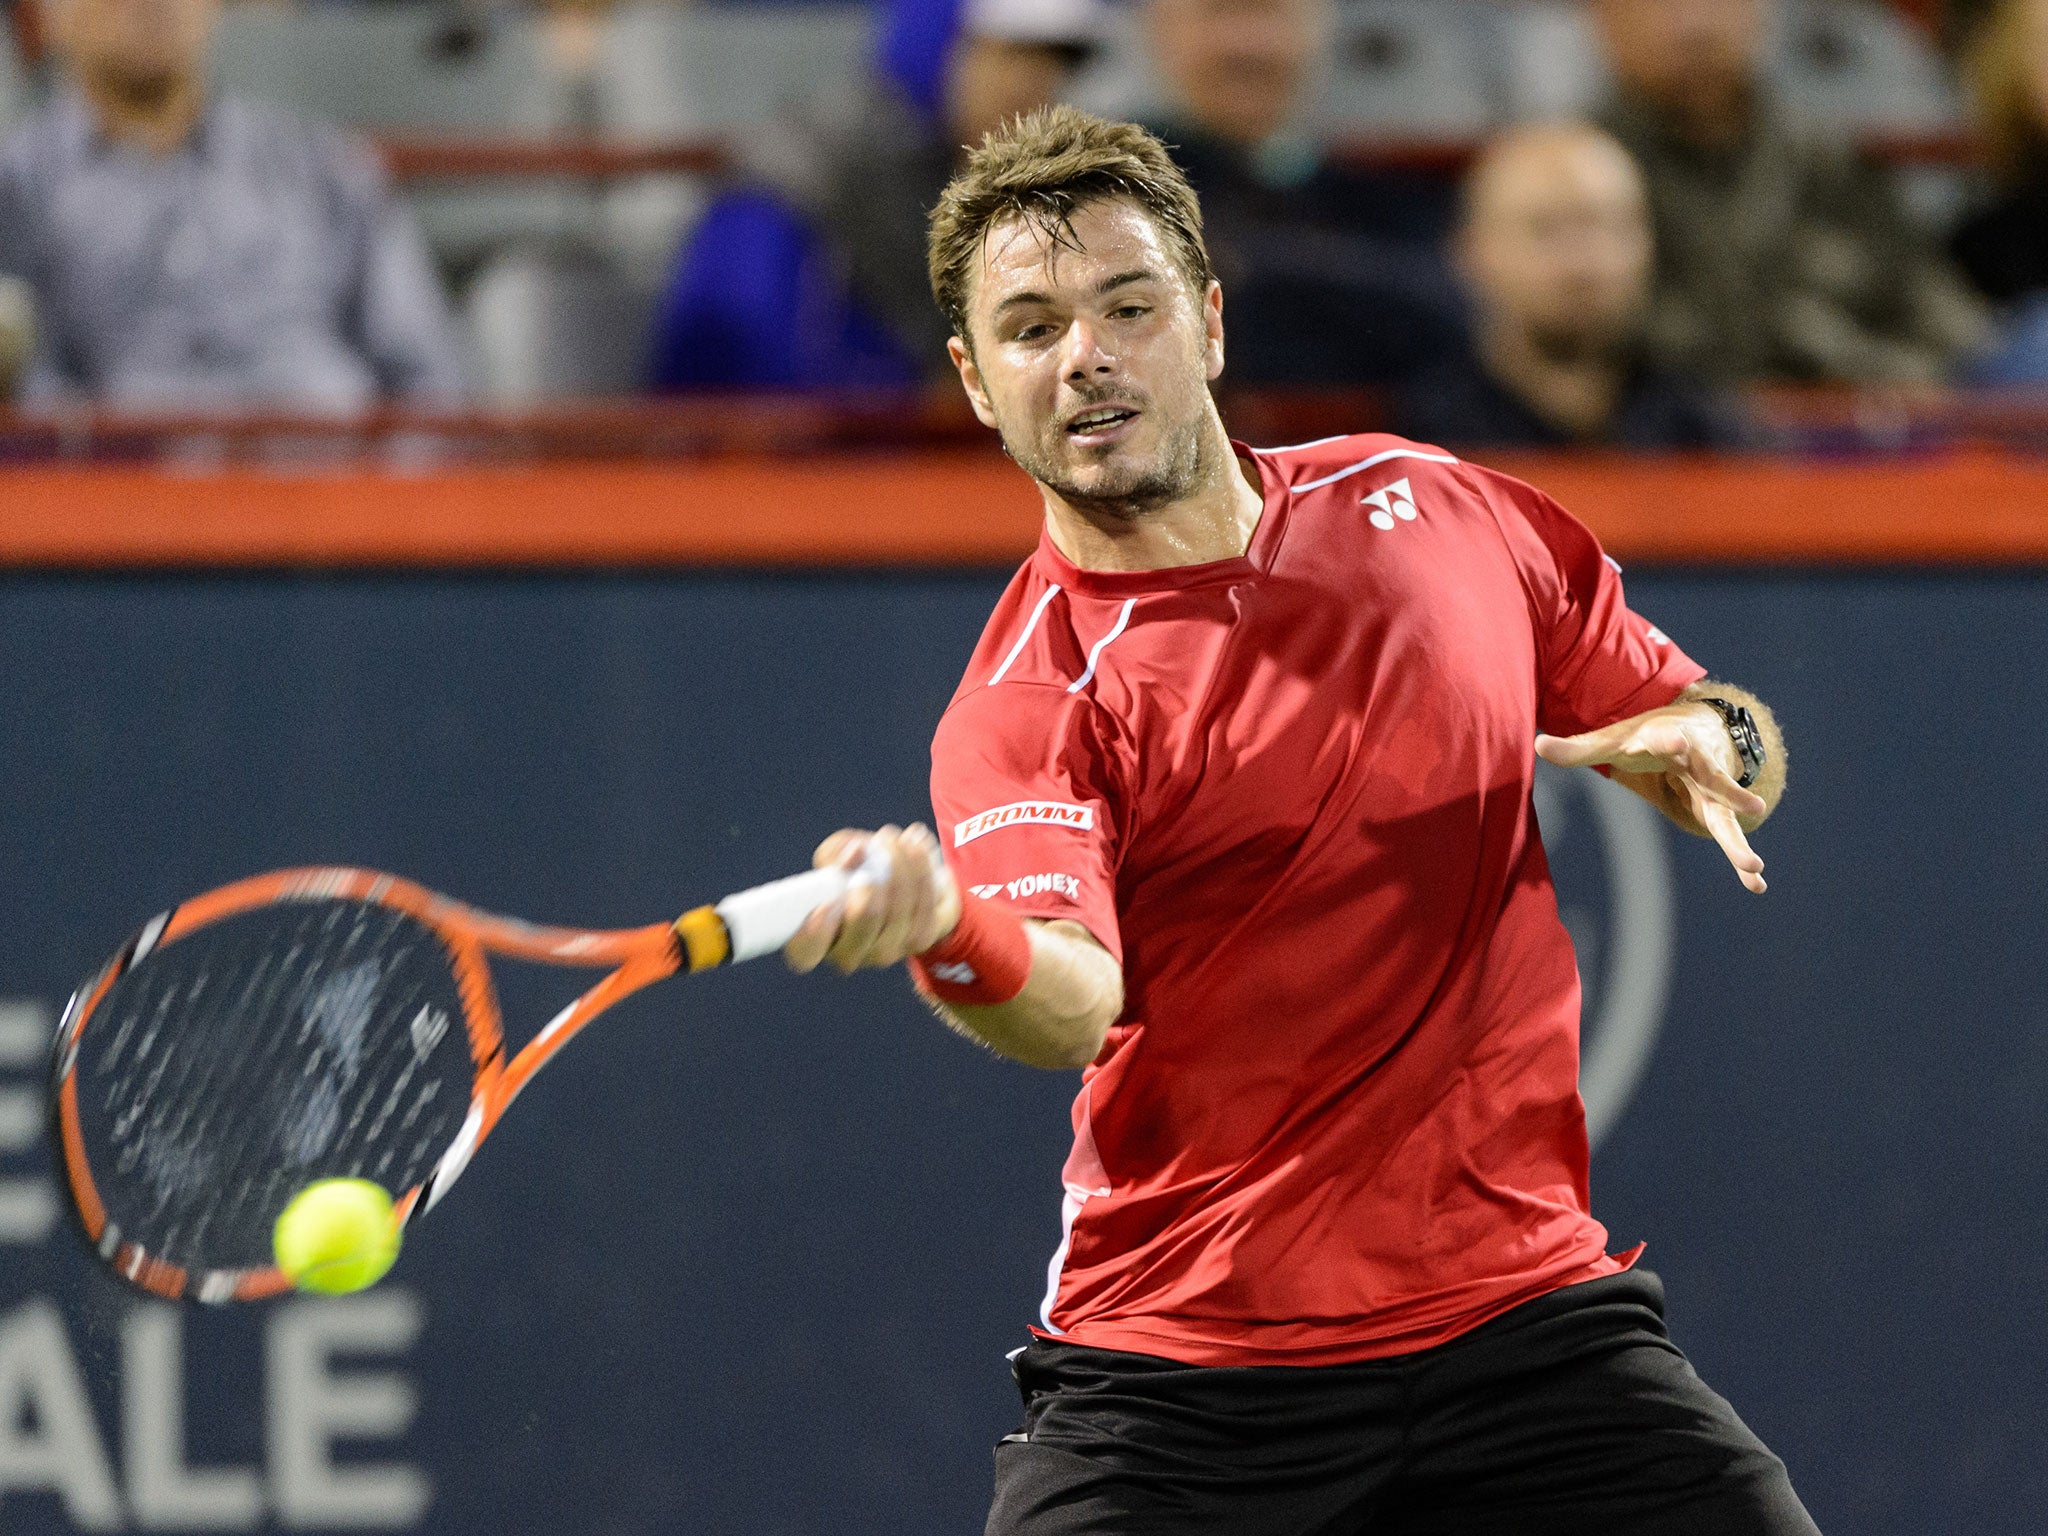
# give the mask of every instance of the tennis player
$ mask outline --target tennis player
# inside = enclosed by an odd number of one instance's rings
[[[949,1023],[1004,1055],[1044,1068],[1082,1068],[1058,1249],[1035,1341],[1013,1358],[1025,1419],[997,1448],[991,1536],[1785,1535],[1815,1531],[1777,1459],[1700,1379],[1665,1332],[1659,1283],[1588,1214],[1588,1146],[1577,1082],[1580,988],[1531,806],[1535,759],[1604,769],[1688,831],[1713,837],[1750,891],[1766,888],[1748,837],[1782,793],[1786,755],[1769,709],[1704,671],[1625,603],[1619,572],[1584,528],[1541,492],[1429,446],[1371,434],[1263,450],[1230,441],[1208,388],[1224,367],[1224,312],[1191,190],[1155,138],[1063,107],[1027,116],[985,140],[945,192],[930,221],[930,273],[968,398],[1044,495],[1044,536],[995,609],[932,745],[936,827],[835,833],[817,859],[888,869],[806,925],[786,951],[798,970],[902,962]]]

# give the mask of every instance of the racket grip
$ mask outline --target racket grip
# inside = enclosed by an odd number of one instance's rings
[[[792,938],[812,912],[847,893],[853,877],[844,868],[827,867],[780,879],[730,895],[716,904],[715,910],[726,926],[730,942],[730,961],[736,963],[777,951]]]

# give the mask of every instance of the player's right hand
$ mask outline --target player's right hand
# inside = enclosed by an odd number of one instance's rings
[[[814,867],[838,866],[847,870],[853,881],[846,895],[813,913],[783,950],[792,970],[805,974],[827,961],[843,972],[890,966],[931,947],[950,933],[959,920],[961,895],[931,830],[919,822],[903,830],[890,825],[872,832],[846,828],[827,837],[814,854]]]

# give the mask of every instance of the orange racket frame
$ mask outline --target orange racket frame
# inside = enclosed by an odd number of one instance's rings
[[[400,1229],[444,1195],[533,1075],[599,1014],[635,992],[682,971],[703,970],[780,948],[812,910],[841,895],[858,876],[836,868],[809,871],[693,909],[671,922],[624,930],[588,930],[537,925],[482,911],[390,874],[355,868],[317,867],[282,870],[243,879],[184,902],[145,925],[133,942],[72,997],[58,1031],[53,1093],[64,1176],[87,1238],[116,1273],[156,1296],[218,1302],[256,1300],[291,1290],[291,1280],[276,1267],[193,1273],[145,1250],[111,1223],[86,1157],[76,1078],[79,1044],[98,1006],[120,975],[154,951],[208,924],[267,905],[306,900],[352,900],[395,908],[429,927],[446,947],[457,979],[475,1074],[471,1104],[460,1131],[420,1184],[394,1193],[394,1222]],[[492,954],[551,965],[613,968],[555,1016],[507,1062],[500,1011],[486,958]]]

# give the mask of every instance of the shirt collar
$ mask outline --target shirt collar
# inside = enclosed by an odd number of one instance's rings
[[[1234,439],[1229,442],[1235,458],[1251,462],[1258,472],[1263,496],[1262,514],[1243,555],[1190,565],[1134,571],[1103,571],[1079,568],[1058,551],[1048,528],[1043,526],[1035,558],[1042,574],[1072,592],[1099,597],[1125,597],[1256,578],[1272,568],[1288,517],[1291,489],[1277,467],[1263,454]]]

